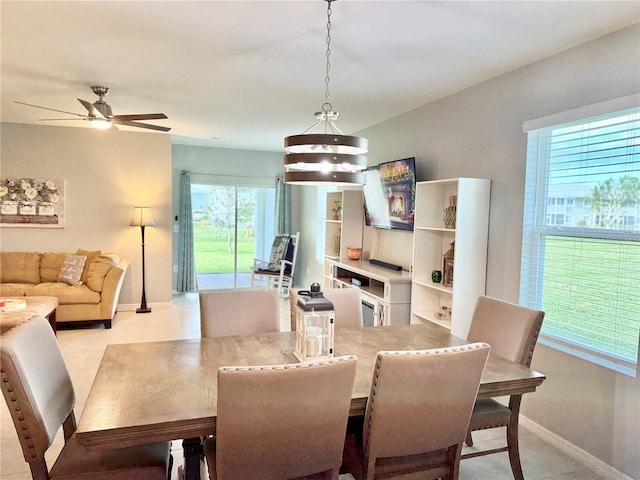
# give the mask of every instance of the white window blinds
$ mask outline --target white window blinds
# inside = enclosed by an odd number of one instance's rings
[[[634,108],[542,127],[528,132],[520,303],[545,311],[541,342],[625,373],[636,375],[640,326],[640,109]]]

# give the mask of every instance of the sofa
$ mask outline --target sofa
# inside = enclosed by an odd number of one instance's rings
[[[41,296],[50,296],[58,298],[58,306],[56,312],[56,320],[59,327],[67,323],[74,325],[90,322],[99,322],[104,324],[105,328],[111,328],[124,278],[130,262],[111,252],[91,251],[79,249],[74,253],[50,252],[0,252],[0,297]]]

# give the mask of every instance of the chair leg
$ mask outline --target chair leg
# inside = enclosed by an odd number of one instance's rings
[[[467,433],[465,440],[465,444],[470,447],[474,445],[473,444],[472,434],[471,430],[468,430]]]
[[[519,410],[521,402],[521,395],[513,395],[510,399],[511,418],[508,426],[507,427],[507,438],[508,452],[511,466],[514,477],[515,480],[524,480],[524,477],[521,465],[519,453],[519,441],[518,437],[519,427]]]

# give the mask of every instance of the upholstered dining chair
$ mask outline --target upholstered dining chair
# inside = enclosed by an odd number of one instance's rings
[[[365,412],[362,443],[358,442],[355,435],[348,436],[345,447],[344,462],[347,469],[357,480],[364,479],[368,480],[413,474],[422,479],[457,479],[461,452],[483,371],[491,348],[482,342],[455,347],[416,351],[384,351],[378,353],[370,393]]]
[[[1,374],[1,388],[12,418],[22,449],[25,460],[29,465],[33,480],[63,479],[85,480],[126,480],[133,479],[164,480],[170,478],[171,466],[170,443],[160,443],[114,450],[86,452],[83,446],[78,443],[75,436],[76,424],[74,411],[75,395],[71,379],[48,321],[41,317],[36,316],[6,333],[0,342]],[[65,443],[52,468],[48,470],[45,455],[62,425]]]
[[[472,342],[481,341],[490,343],[493,354],[520,364],[529,369],[545,313],[502,300],[486,296],[480,296],[476,303],[467,339]],[[485,450],[466,453],[461,458],[467,458],[507,451],[515,480],[523,480],[523,474],[519,455],[518,432],[518,418],[522,395],[511,395],[507,406],[495,399],[481,399],[476,402],[465,442],[468,446],[473,446],[472,431],[506,426],[507,446]]]
[[[214,480],[278,480],[298,478],[324,472],[323,478],[337,480],[341,464],[346,427],[357,363],[356,356],[343,356],[324,360],[296,364],[249,367],[224,367],[218,370],[216,438],[207,439],[204,447],[210,478]]]
[[[322,291],[324,297],[333,303],[335,312],[334,317],[334,324],[335,328],[363,327],[363,319],[361,298],[361,294],[359,288],[333,288],[331,289],[326,289]],[[294,331],[296,327],[295,306],[297,303],[299,289],[291,289],[289,298],[290,312],[291,330]]]
[[[224,290],[199,292],[199,302],[202,338],[238,335],[249,335],[280,332],[280,305],[277,291],[273,289],[261,289],[259,290]]]

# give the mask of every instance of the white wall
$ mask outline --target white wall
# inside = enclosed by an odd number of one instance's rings
[[[519,287],[526,136],[522,131],[523,121],[639,92],[640,88],[640,27],[635,25],[586,44],[506,74],[357,133],[369,139],[369,164],[416,156],[418,180],[441,179],[462,176],[491,178],[492,183],[487,281],[487,294],[517,302]],[[640,381],[591,364],[538,344],[532,367],[546,374],[547,379],[537,392],[525,396],[523,413],[531,419],[634,478],[640,480]],[[384,249],[406,242],[406,232],[384,232]],[[304,187],[302,203],[308,212],[315,207],[314,188]],[[317,269],[312,273],[321,277],[322,271]],[[393,255],[381,251],[380,257]]]
[[[0,174],[4,177],[47,177],[65,180],[65,229],[19,228],[4,227],[0,230],[1,240],[0,248],[5,251],[51,251],[74,252],[79,248],[112,251],[131,261],[131,266],[125,278],[119,301],[120,305],[139,306],[141,297],[141,228],[129,226],[135,205],[151,206],[156,225],[145,229],[146,269],[146,292],[148,304],[171,302],[171,259],[166,253],[171,251],[171,157],[170,136],[156,133],[117,131],[101,131],[88,128],[59,127],[2,123],[1,128],[1,157]]]

